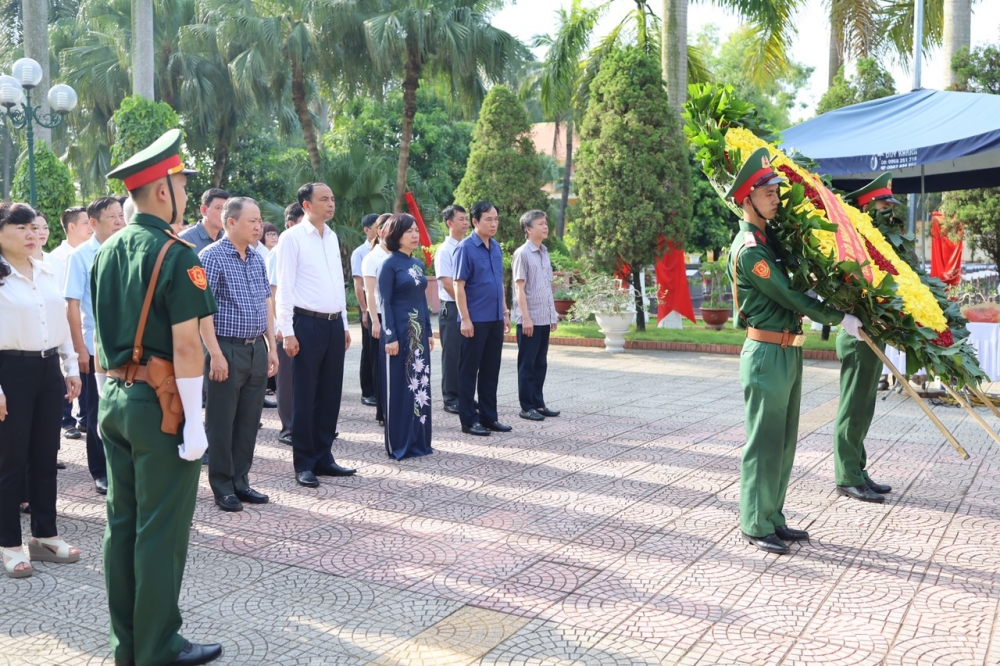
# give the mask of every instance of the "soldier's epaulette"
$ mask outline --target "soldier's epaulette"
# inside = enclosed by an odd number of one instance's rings
[[[743,247],[753,248],[757,246],[757,241],[755,237],[753,232],[747,230],[744,234],[743,243]]]
[[[191,248],[196,247],[193,243],[186,241],[177,235],[171,230],[163,229],[164,233],[168,235],[171,238]]]

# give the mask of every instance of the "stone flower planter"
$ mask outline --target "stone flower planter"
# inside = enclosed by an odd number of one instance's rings
[[[633,312],[628,312],[620,315],[601,313],[595,313],[595,317],[601,331],[605,336],[605,350],[610,353],[624,353],[625,335],[631,326],[635,313]]]

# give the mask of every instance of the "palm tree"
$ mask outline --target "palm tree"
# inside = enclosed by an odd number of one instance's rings
[[[38,86],[32,91],[33,103],[42,105],[42,113],[48,113],[47,96],[50,80],[49,46],[48,31],[48,0],[22,0],[23,41],[24,55],[37,61],[42,66],[43,76]],[[37,125],[36,134],[38,139],[47,143],[51,143],[51,130]]]
[[[971,0],[945,0],[943,15],[943,49],[945,73],[943,86],[946,90],[966,82],[959,81],[952,69],[952,61],[954,57],[963,47],[967,49],[971,46]]]
[[[401,212],[406,185],[414,116],[417,110],[416,92],[424,79],[436,75],[444,77],[456,94],[482,93],[483,80],[492,83],[502,82],[519,62],[531,58],[525,46],[510,34],[491,26],[488,14],[499,4],[494,0],[372,0],[357,3],[363,11],[355,13],[353,23],[342,32],[345,50],[363,43],[362,64],[344,71],[348,83],[363,81],[371,88],[393,79],[402,79],[404,108],[396,182],[394,210]],[[365,58],[372,68],[366,67]]]
[[[132,30],[132,83],[133,93],[149,100],[155,100],[154,25],[154,13],[153,0],[131,0]]]

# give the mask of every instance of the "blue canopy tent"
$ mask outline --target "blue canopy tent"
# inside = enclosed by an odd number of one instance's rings
[[[893,190],[900,193],[918,193],[1000,186],[1000,95],[919,89],[909,92],[834,110],[783,131],[783,148],[793,148],[820,163],[819,173],[830,174],[837,187],[847,191],[856,190],[885,171],[894,172]]]

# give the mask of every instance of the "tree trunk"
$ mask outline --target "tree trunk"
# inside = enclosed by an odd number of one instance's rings
[[[131,0],[132,14],[132,78],[133,94],[149,100],[155,100],[154,19],[153,0]]]
[[[305,78],[304,72],[298,63],[292,63],[292,99],[294,108],[302,129],[311,165],[314,172],[319,175],[322,165],[315,129],[310,111],[308,107]]]
[[[225,118],[219,125],[214,153],[214,161],[212,177],[212,186],[218,188],[222,186],[230,152],[233,130],[236,124],[234,119],[230,118]]]
[[[403,84],[404,95],[403,99],[404,105],[396,188],[396,196],[394,204],[394,212],[398,213],[403,212],[403,205],[410,152],[414,119],[417,108],[416,94],[420,83],[421,63],[418,55],[411,54],[406,69],[406,73]]]
[[[688,0],[663,0],[663,14],[661,44],[661,58],[662,74],[667,86],[669,104],[680,114],[686,100],[687,82],[687,42]]]
[[[562,192],[558,233],[560,238],[564,237],[566,226],[566,216],[570,191],[573,160],[573,119],[571,118],[566,121],[566,156],[562,188]]]
[[[641,286],[641,273],[643,269],[636,270],[633,265],[631,278],[636,295],[636,331],[646,331],[645,323],[644,302],[643,294]]]
[[[952,69],[952,59],[963,47],[970,48],[971,44],[971,0],[944,0],[943,42],[944,78],[943,86],[945,90],[964,85],[966,81],[960,81]]]
[[[48,27],[48,0],[23,0],[22,7],[24,50],[25,57],[34,59],[41,65],[43,74],[41,81],[37,87],[31,91],[33,103],[41,106],[40,113],[45,114],[49,113],[47,98],[50,82],[50,69]],[[34,130],[36,141],[44,141],[51,146],[51,130],[36,124]]]
[[[834,80],[844,63],[842,39],[843,41],[842,27],[834,21],[833,13],[831,8],[830,25],[830,32],[828,62],[829,69],[828,76],[828,89],[834,85]]]

